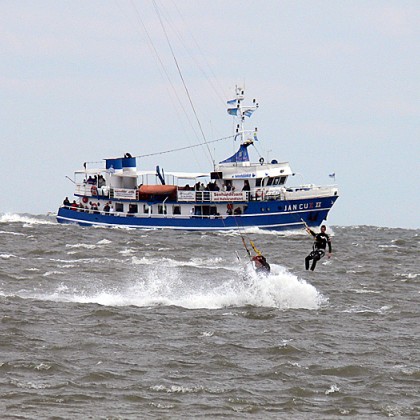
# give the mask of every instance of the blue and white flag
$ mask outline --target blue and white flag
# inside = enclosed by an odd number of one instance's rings
[[[227,110],[228,114],[232,115],[237,116],[238,110],[238,108],[230,108],[228,109]]]
[[[237,100],[238,99],[233,99],[228,101],[227,100],[227,104],[231,105],[236,104]]]
[[[257,134],[257,132],[255,131],[253,136],[255,141],[258,141]]]
[[[253,109],[249,109],[245,111],[244,114],[245,116],[250,117],[251,117],[251,116],[255,110]]]

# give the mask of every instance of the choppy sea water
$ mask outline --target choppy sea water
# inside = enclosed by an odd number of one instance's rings
[[[315,272],[304,271],[304,257],[311,251],[312,240],[303,232],[277,233],[254,230],[246,234],[264,252],[272,268],[271,276],[261,278],[250,269],[240,236],[236,233],[208,233],[92,228],[58,225],[52,217],[0,214],[0,408],[1,418],[20,419],[48,418],[161,419],[207,418],[316,419],[351,417],[363,419],[391,417],[420,417],[420,309],[419,230],[411,230],[357,226],[328,228],[333,235],[333,258],[321,260]]]

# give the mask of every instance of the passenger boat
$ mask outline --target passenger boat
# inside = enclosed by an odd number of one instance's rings
[[[127,152],[123,157],[105,159],[105,164],[99,168],[84,168],[75,172],[74,181],[75,189],[73,202],[65,201],[58,211],[57,220],[61,223],[75,223],[85,226],[117,226],[148,229],[171,229],[208,231],[213,230],[231,230],[253,227],[274,230],[287,230],[301,228],[305,225],[318,226],[324,221],[338,196],[338,188],[334,185],[327,186],[303,185],[295,187],[287,186],[288,178],[294,174],[288,162],[266,161],[262,157],[255,164],[250,161],[248,149],[258,140],[256,130],[245,130],[245,120],[259,107],[255,101],[250,105],[244,105],[244,90],[236,88],[236,98],[228,102],[228,113],[238,119],[234,140],[240,139],[239,150],[232,156],[215,165],[209,173],[164,172],[158,167],[152,171],[136,170],[137,159]]]

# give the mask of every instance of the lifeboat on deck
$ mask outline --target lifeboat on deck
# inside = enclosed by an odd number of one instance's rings
[[[149,196],[153,195],[164,196],[176,196],[177,186],[175,185],[142,185],[138,188],[139,194],[141,196],[145,195]]]

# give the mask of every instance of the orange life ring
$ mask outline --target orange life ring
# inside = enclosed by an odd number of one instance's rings
[[[256,192],[256,197],[262,197],[263,193],[261,189],[257,189]]]
[[[87,203],[88,201],[88,197],[84,196],[82,199],[83,203]]]
[[[233,205],[234,204],[231,203],[227,204],[227,210],[233,210]]]
[[[91,189],[91,194],[94,195],[98,195],[98,190],[96,186],[92,186]]]

